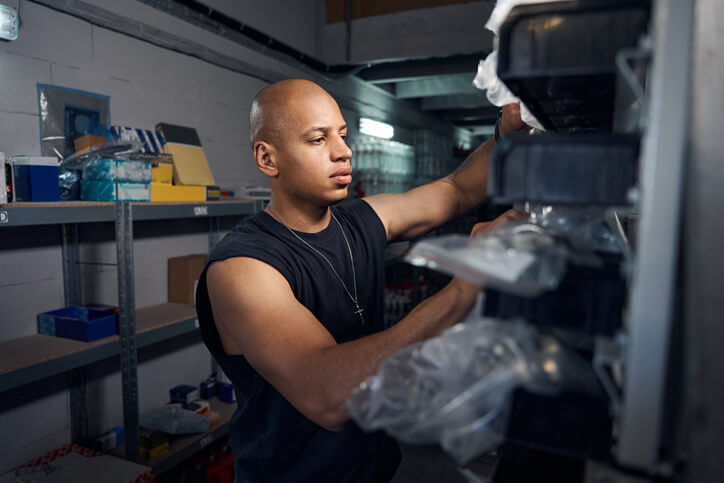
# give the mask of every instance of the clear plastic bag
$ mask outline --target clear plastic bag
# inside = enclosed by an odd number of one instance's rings
[[[485,235],[474,238],[458,234],[425,239],[415,244],[405,256],[405,260],[414,265],[422,266],[464,278],[473,282],[522,296],[532,297],[556,288],[567,271],[568,262],[599,268],[602,262],[599,252],[621,254],[624,248],[621,238],[611,230],[606,209],[594,207],[557,207],[537,205],[530,208],[530,218],[526,220],[511,220]]]
[[[203,432],[209,429],[210,423],[208,419],[203,416],[184,409],[179,407],[168,406],[166,407],[154,408],[141,413],[139,423],[143,427],[160,431],[170,434],[182,434]]]
[[[514,388],[521,386],[540,393],[554,394],[563,387],[591,386],[597,383],[591,376],[586,362],[564,348],[552,337],[540,334],[535,328],[521,323],[501,322],[490,319],[478,319],[448,329],[439,337],[401,349],[382,362],[376,375],[370,377],[352,392],[346,403],[352,418],[365,431],[383,429],[396,438],[407,443],[420,444],[438,443],[461,464],[480,454],[491,451],[502,441],[505,429],[505,400]]]
[[[566,246],[559,243],[542,228],[529,222],[512,221],[483,236],[474,238],[457,234],[423,240],[414,245],[404,259],[414,265],[423,266],[467,279],[472,282],[496,288],[520,295],[531,297],[556,288],[565,273],[567,267],[568,251]]]
[[[531,222],[542,227],[549,233],[556,236],[565,237],[573,248],[582,251],[597,251],[611,253],[622,253],[624,248],[621,238],[612,230],[608,221],[609,217],[609,209],[595,206],[583,207],[532,205],[529,209]]]

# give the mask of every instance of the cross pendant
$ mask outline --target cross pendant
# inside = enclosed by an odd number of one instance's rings
[[[364,326],[364,319],[362,313],[364,310],[363,308],[359,308],[361,307],[357,304],[355,304],[357,309],[354,313],[358,314],[360,316],[361,322]]]

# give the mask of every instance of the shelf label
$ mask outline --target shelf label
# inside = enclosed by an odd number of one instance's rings
[[[194,209],[194,216],[208,216],[208,207],[206,206],[195,206]]]
[[[213,435],[208,435],[200,440],[200,447],[202,448],[208,445],[213,442]]]
[[[8,212],[6,211],[0,211],[0,223],[8,223],[9,219]]]

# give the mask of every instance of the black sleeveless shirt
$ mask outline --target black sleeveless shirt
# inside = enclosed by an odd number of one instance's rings
[[[327,431],[304,416],[251,367],[243,355],[226,355],[213,319],[206,283],[206,271],[211,263],[234,257],[255,258],[273,267],[285,277],[297,299],[312,312],[339,344],[383,330],[384,308],[383,304],[385,228],[374,210],[365,201],[357,200],[330,208],[344,230],[353,253],[359,303],[364,310],[364,326],[355,312],[356,308],[325,261],[292,235],[286,228],[265,212],[245,218],[218,244],[200,278],[197,290],[197,312],[203,340],[224,372],[234,384],[238,405],[230,424],[229,437],[235,461],[236,481],[272,482],[383,482],[392,478],[401,459],[397,442],[380,432],[365,434],[351,421],[339,432]],[[348,249],[339,226],[331,219],[329,225],[320,232],[312,234],[297,232],[297,234],[327,257],[352,294],[354,285]],[[274,294],[269,294],[269,303],[273,303]]]

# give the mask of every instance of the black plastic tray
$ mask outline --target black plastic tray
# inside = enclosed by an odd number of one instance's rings
[[[506,204],[525,201],[558,204],[614,205],[621,206],[629,205],[628,192],[636,183],[640,140],[639,135],[600,133],[580,133],[572,134],[511,135],[502,139],[493,154],[490,167],[488,193],[494,202]]]
[[[591,267],[569,264],[566,274],[557,289],[532,298],[522,297],[487,288],[482,311],[484,316],[504,319],[523,318],[532,325],[570,330],[591,335],[612,336],[621,326],[627,290],[624,278],[620,272],[620,257],[612,257],[601,267]]]
[[[516,388],[508,399],[508,415],[505,438],[505,443],[572,458],[606,460],[610,456],[612,423],[609,413],[608,402],[602,390],[596,394],[587,394],[570,391],[565,391],[555,395],[545,395],[533,393],[523,388]]]
[[[498,457],[491,478],[494,483],[527,483],[532,482],[583,483],[585,474],[585,461],[578,459],[566,457],[541,451],[536,451],[529,448],[505,444],[498,449]]]
[[[498,76],[526,105],[547,130],[594,129],[612,130],[615,87],[615,56],[621,49],[636,47],[640,36],[647,29],[650,13],[650,2],[646,0],[578,0],[519,6],[512,9],[499,32]]]

